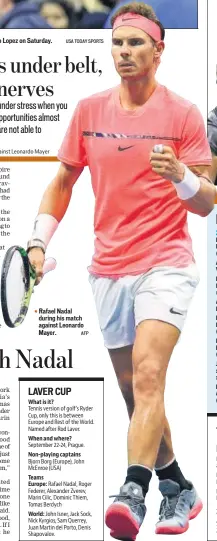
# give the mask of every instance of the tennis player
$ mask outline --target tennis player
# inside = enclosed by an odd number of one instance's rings
[[[164,48],[164,29],[150,6],[136,2],[120,8],[113,19],[112,51],[115,67],[120,76],[120,85],[82,100],[78,103],[59,152],[60,167],[57,175],[45,191],[28,247],[30,261],[37,268],[38,282],[42,276],[42,268],[47,245],[67,209],[74,185],[85,166],[89,166],[95,198],[95,250],[89,272],[100,325],[129,414],[128,453],[129,465],[123,485],[106,513],[106,523],[113,538],[135,540],[146,513],[145,499],[154,468],[159,478],[159,488],[163,497],[156,533],[181,533],[187,530],[190,518],[195,517],[203,506],[192,483],[185,478],[177,463],[173,450],[169,425],[165,416],[164,403],[165,378],[170,357],[182,331],[189,305],[199,280],[187,224],[187,210],[206,217],[214,207],[215,188],[209,178],[211,155],[202,118],[196,106],[175,94],[157,82],[155,76]]]
[[[212,154],[212,165],[211,169],[210,176],[216,186],[217,184],[217,107],[216,107],[209,113],[208,118],[208,139],[210,146]]]

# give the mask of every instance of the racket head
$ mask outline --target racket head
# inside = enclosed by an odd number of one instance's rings
[[[3,261],[1,275],[1,307],[4,320],[7,326],[12,327],[16,327],[22,323],[27,313],[32,291],[36,277],[33,267],[30,265],[27,253],[22,247],[16,245],[9,248],[6,253]]]

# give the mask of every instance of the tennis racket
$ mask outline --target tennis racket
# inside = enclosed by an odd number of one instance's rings
[[[27,252],[21,246],[11,246],[6,253],[3,262],[1,274],[1,304],[3,316],[6,325],[13,328],[19,326],[24,320],[26,316],[30,302],[36,279],[36,274],[35,270],[30,263]],[[53,258],[49,258],[44,262],[43,275],[56,267],[56,262]]]

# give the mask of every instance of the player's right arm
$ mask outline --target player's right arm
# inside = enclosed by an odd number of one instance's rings
[[[73,186],[79,177],[83,170],[83,167],[79,167],[71,166],[61,163],[57,174],[52,181],[48,186],[42,198],[40,205],[38,214],[44,213],[49,214],[55,217],[59,223],[64,216],[67,209],[71,198],[72,190]]]
[[[59,223],[64,216],[69,204],[71,198],[73,186],[83,170],[83,167],[70,166],[63,163],[62,162],[57,173],[57,174],[46,189],[41,201],[39,208],[38,215],[35,221],[33,232],[30,242],[31,247],[28,248],[28,253],[30,262],[35,268],[37,277],[36,284],[40,283],[43,273],[43,267],[45,256],[46,245],[49,241]]]
[[[64,215],[68,207],[71,197],[73,186],[82,172],[84,167],[88,165],[88,160],[86,154],[86,150],[83,135],[83,102],[79,102],[76,107],[58,153],[58,157],[61,164],[56,176],[48,186],[43,196],[35,222],[32,236],[28,245],[28,250],[30,262],[36,268],[37,282],[38,284],[43,274],[42,269],[44,261],[45,250],[57,227]]]

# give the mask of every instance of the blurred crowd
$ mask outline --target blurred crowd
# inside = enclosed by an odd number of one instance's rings
[[[41,29],[46,28],[71,29],[75,28],[86,29],[111,28],[111,17],[117,8],[124,4],[129,3],[130,0],[24,0],[0,0],[0,28],[4,28],[8,29],[13,28],[36,28]],[[198,0],[147,0],[146,3],[152,6],[157,16],[165,28],[197,28],[197,23],[198,19],[197,8]]]

